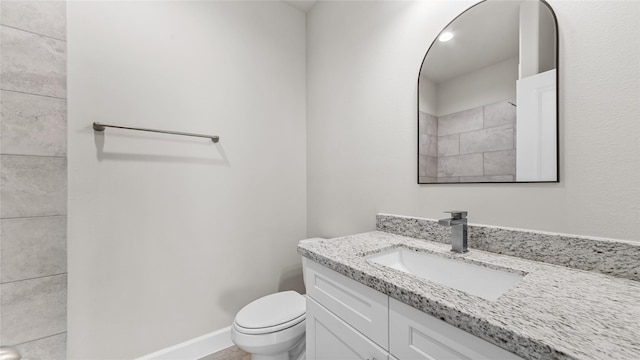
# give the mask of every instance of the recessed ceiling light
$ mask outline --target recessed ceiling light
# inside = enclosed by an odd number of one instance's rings
[[[439,41],[444,42],[451,40],[453,37],[454,36],[453,33],[446,31],[448,32],[443,32],[439,37]]]

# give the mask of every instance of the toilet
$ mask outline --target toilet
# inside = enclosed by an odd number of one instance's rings
[[[284,291],[265,296],[250,303],[241,309],[236,315],[231,330],[231,339],[239,348],[251,354],[251,360],[305,360],[306,297],[294,291]],[[300,241],[302,243],[320,240],[322,238],[313,238]]]

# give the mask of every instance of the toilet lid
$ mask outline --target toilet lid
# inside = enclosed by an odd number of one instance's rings
[[[305,325],[306,313],[297,318],[290,321],[275,326],[260,328],[245,328],[238,325],[234,320],[233,326],[234,330],[238,332],[243,334],[254,335],[263,335],[280,332],[281,331],[291,329],[298,327],[297,333],[304,333],[305,329]],[[300,328],[299,325],[303,325]]]
[[[243,328],[252,332],[262,330],[262,332],[269,332],[270,328],[278,327],[279,328],[291,326],[305,319],[306,305],[305,297],[294,291],[286,291],[269,295],[256,300],[248,304],[238,312],[235,318],[235,323],[238,327]]]

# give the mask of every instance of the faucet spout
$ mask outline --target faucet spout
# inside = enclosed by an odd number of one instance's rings
[[[448,219],[442,219],[438,221],[438,224],[444,226],[449,226],[462,225],[467,224],[467,220],[466,218],[460,219],[446,218]]]
[[[438,223],[439,225],[448,226],[452,228],[451,237],[451,243],[452,247],[451,251],[460,253],[464,253],[468,251],[467,246],[467,211],[448,211],[445,213],[451,213],[451,218],[443,219],[439,220]]]

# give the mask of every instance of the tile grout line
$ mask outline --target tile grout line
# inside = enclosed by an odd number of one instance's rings
[[[0,88],[1,91],[5,91],[15,93],[28,95],[35,96],[44,97],[54,99],[63,100],[67,101],[67,98],[65,97],[59,97],[47,95],[38,94],[32,93],[16,90],[10,89]],[[66,88],[65,91],[66,93]]]
[[[41,276],[30,278],[18,280],[9,281],[0,283],[0,285],[12,284],[14,283],[26,281],[35,280],[40,279],[53,277],[58,276],[66,275],[69,273],[67,272],[63,272],[65,273],[60,273],[56,274]]]
[[[501,127],[507,128],[505,127],[514,127],[514,125],[512,124],[501,124],[503,125],[491,126],[493,127],[482,128],[470,130],[465,131],[455,132],[448,134],[442,135],[438,135],[438,137],[443,137],[456,135],[473,133],[474,132],[478,132],[486,130],[502,128]]]
[[[16,344],[12,346],[18,346],[41,340],[42,340],[67,333],[67,331],[63,331],[65,332],[62,332],[54,334],[39,338]]]
[[[0,26],[6,27],[12,29],[25,32],[31,34],[44,37],[55,40],[67,43],[67,40],[58,38],[48,35],[42,34],[32,31],[8,25],[2,24],[0,24]]]
[[[30,157],[35,157],[52,158],[67,159],[67,156],[47,155],[40,155],[24,154],[4,153],[0,153],[0,156],[11,156]]]
[[[486,105],[483,105],[482,108],[482,112],[483,130],[485,130],[486,129],[485,112]],[[485,155],[483,151],[482,154],[482,175],[483,177],[486,176],[485,171]]]
[[[447,157],[461,156],[477,154],[494,153],[501,152],[512,151],[516,149],[505,149],[503,150],[499,150],[483,151],[479,152],[467,153],[455,155],[445,155],[440,157],[442,157],[446,158]]]
[[[49,218],[66,217],[69,215],[65,214],[57,214],[55,215],[41,215],[29,216],[9,217],[1,217],[0,220],[9,220],[24,219],[43,218]]]

